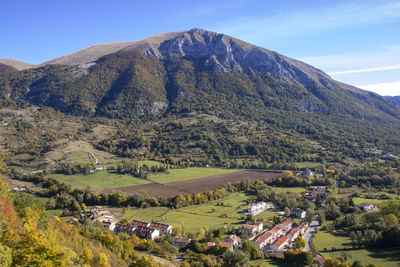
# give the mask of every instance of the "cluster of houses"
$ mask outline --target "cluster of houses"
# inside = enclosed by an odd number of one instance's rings
[[[304,221],[299,224],[295,227],[292,219],[288,218],[280,223],[274,226],[270,229],[259,234],[252,239],[252,241],[260,250],[265,251],[282,251],[286,247],[287,247],[300,236],[304,234],[308,227],[308,223]]]
[[[251,236],[250,240],[262,251],[281,251],[288,246],[299,236],[304,234],[308,227],[308,223],[303,221],[296,226],[291,218],[287,219],[267,230],[263,228],[263,222],[248,221],[239,228],[246,235]],[[115,233],[125,233],[129,235],[135,235],[139,237],[153,240],[162,235],[172,233],[172,225],[155,222],[150,223],[136,220],[127,225],[119,224],[114,216],[108,211],[99,206],[90,209],[90,213],[89,218],[95,221],[101,222],[106,228]],[[225,247],[232,251],[236,247],[242,246],[242,240],[235,235],[230,235],[221,242],[217,243],[220,246]],[[258,202],[248,206],[247,213],[254,215],[258,214],[268,209],[273,208],[273,205],[265,202]],[[190,243],[192,239],[183,237],[172,237],[172,245],[179,248],[186,248]],[[300,218],[305,218],[305,211],[298,209],[291,209],[291,215]],[[216,242],[207,242],[208,248],[216,247]],[[70,223],[75,223],[79,220],[72,218]]]
[[[108,211],[99,206],[90,209],[90,214],[89,218],[94,221],[98,221],[102,223],[106,228],[115,233],[125,233],[129,235],[135,235],[141,238],[145,238],[153,240],[164,234],[172,234],[172,226],[167,224],[160,223],[154,222],[150,223],[136,220],[134,220],[128,225],[119,224],[112,214]],[[72,220],[71,218],[71,223],[73,223]]]
[[[324,186],[316,186],[312,189],[314,190],[310,193],[306,193],[307,198],[313,202],[315,203],[318,197],[318,196],[323,197],[323,196],[326,192],[326,187]]]

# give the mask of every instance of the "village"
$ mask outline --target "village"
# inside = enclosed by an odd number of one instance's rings
[[[292,218],[287,218],[269,228],[264,228],[264,223],[254,220],[250,220],[236,229],[235,233],[239,233],[240,236],[249,240],[262,252],[281,252],[295,247],[295,242],[297,238],[305,234],[309,224],[305,221],[296,224]],[[100,206],[95,206],[90,209],[87,215],[81,213],[81,217],[87,216],[87,218],[95,222],[100,222],[106,228],[115,234],[124,233],[142,238],[154,240],[165,234],[173,235],[173,228],[171,225],[157,222],[146,222],[137,220],[133,220],[127,224],[121,224],[111,212]],[[224,247],[231,251],[241,246],[243,241],[237,234],[231,234],[222,241],[207,242],[208,249],[217,246]],[[261,202],[250,204],[242,213],[246,215],[255,216],[267,210],[278,208],[271,203]],[[179,249],[185,249],[193,239],[179,236],[174,236],[171,240],[172,245]],[[296,208],[291,210],[290,216],[294,218],[304,219],[306,215],[306,211]],[[71,218],[70,223],[74,224],[80,221],[76,218]]]

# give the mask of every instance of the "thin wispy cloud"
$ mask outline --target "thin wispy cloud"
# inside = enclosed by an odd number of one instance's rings
[[[374,2],[364,1],[355,2],[345,1],[346,2],[334,5],[329,5],[312,10],[302,9],[296,12],[272,11],[267,15],[254,16],[250,17],[238,17],[233,20],[228,20],[216,25],[218,31],[230,34],[252,42],[263,43],[268,40],[291,36],[304,34],[310,32],[333,28],[362,25],[378,22],[390,21],[400,18],[400,1],[382,2],[378,3]]]
[[[365,90],[370,91],[377,93],[381,95],[385,95],[394,96],[400,95],[400,81],[396,82],[384,83],[382,83],[366,85],[360,85],[356,87],[358,87]]]
[[[358,73],[371,72],[380,71],[393,70],[400,69],[400,65],[397,65],[393,66],[388,66],[372,68],[357,69],[341,71],[333,72],[328,72],[329,75],[338,75],[349,74]]]
[[[304,58],[299,59],[324,70],[331,73],[336,72],[340,72],[350,70],[367,69],[371,69],[378,68],[375,66],[397,66],[400,61],[400,46],[388,45],[377,48],[375,51],[362,51],[353,53],[349,53],[328,55],[317,56]]]

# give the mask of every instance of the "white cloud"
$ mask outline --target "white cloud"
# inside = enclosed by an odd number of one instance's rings
[[[365,90],[374,92],[379,94],[382,95],[399,96],[400,94],[400,81],[397,82],[383,83],[382,83],[366,85],[360,85],[356,87],[358,87]]]
[[[329,75],[338,75],[349,74],[358,73],[371,72],[380,71],[393,70],[400,69],[400,65],[397,65],[393,66],[388,66],[371,68],[357,69],[341,71],[333,72],[328,72]]]
[[[214,27],[217,31],[226,33],[253,43],[257,43],[261,45],[266,44],[267,40],[278,39],[284,37],[300,35],[305,33],[328,29],[369,24],[372,23],[389,21],[400,18],[400,1],[383,1],[379,3],[375,1],[360,1],[356,2],[344,1],[336,5],[325,5],[322,7],[310,9],[300,9],[290,12],[286,10],[268,10],[267,15],[251,16],[252,17],[243,16],[230,20],[224,22]]]
[[[338,54],[317,56],[315,57],[301,58],[300,60],[317,67],[327,72],[340,72],[350,70],[354,70],[370,68],[376,68],[376,66],[397,66],[400,61],[400,46],[391,46],[387,45],[381,47],[374,51],[363,51],[351,53]]]

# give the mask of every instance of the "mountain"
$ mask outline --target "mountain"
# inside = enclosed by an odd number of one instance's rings
[[[7,58],[0,58],[0,63],[3,64],[10,66],[18,70],[23,70],[33,68],[37,66],[37,65],[24,62],[13,59]]]
[[[400,105],[400,96],[385,96],[385,97],[388,101],[392,101],[393,102],[397,105]]]
[[[33,104],[49,106],[67,113],[78,115],[91,115],[121,118],[149,118],[176,113],[189,112],[209,113],[224,117],[265,118],[273,113],[292,112],[303,114],[311,113],[332,116],[347,116],[363,120],[386,121],[392,123],[399,123],[400,111],[398,106],[378,95],[335,81],[322,71],[302,62],[256,46],[226,35],[195,28],[189,31],[166,33],[137,42],[113,43],[93,46],[63,57],[48,61],[37,68],[24,70],[0,82],[0,93],[14,101],[27,101]]]

